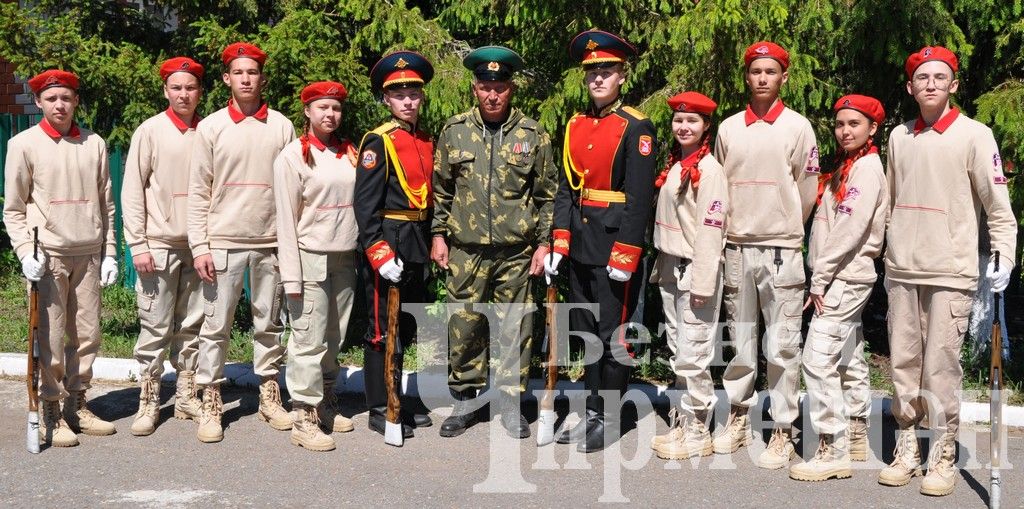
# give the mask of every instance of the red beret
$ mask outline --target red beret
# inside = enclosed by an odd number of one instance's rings
[[[222,54],[222,62],[227,66],[232,61],[238,58],[250,58],[256,61],[262,67],[267,59],[267,54],[253,44],[242,42],[237,42],[231,44],[226,47]]]
[[[684,112],[691,112],[711,116],[717,107],[717,103],[708,97],[700,93],[692,91],[686,91],[669,98],[667,102],[673,111]]]
[[[779,62],[784,70],[788,69],[790,61],[788,52],[779,45],[769,41],[759,41],[749,46],[744,53],[744,65],[749,66],[753,60],[760,58],[771,58]]]
[[[162,81],[166,81],[169,76],[176,72],[185,72],[193,75],[201,80],[204,75],[204,67],[199,63],[188,57],[174,57],[164,61],[159,70]]]
[[[319,99],[330,98],[338,100],[343,103],[347,97],[347,91],[345,87],[342,83],[330,81],[321,81],[309,84],[301,91],[300,96],[302,103],[306,104]]]
[[[905,64],[905,70],[908,78],[912,78],[913,74],[919,66],[928,61],[940,61],[947,64],[951,68],[954,73],[958,71],[958,60],[956,56],[952,51],[940,46],[927,46],[922,48],[908,57]]]
[[[52,69],[43,72],[29,79],[28,84],[32,92],[37,95],[44,90],[54,87],[63,87],[70,88],[77,91],[79,84],[79,79],[75,74],[62,70]]]
[[[870,119],[880,124],[885,120],[885,112],[881,102],[872,97],[854,94],[849,94],[838,99],[834,106],[836,113],[842,109],[851,109],[860,112]]]

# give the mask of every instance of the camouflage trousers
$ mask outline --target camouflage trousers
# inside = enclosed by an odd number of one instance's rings
[[[449,387],[455,391],[483,388],[487,383],[489,358],[496,359],[495,381],[502,390],[513,393],[523,393],[528,378],[531,337],[533,326],[531,283],[529,268],[534,248],[526,243],[512,246],[451,246],[449,254],[450,273],[446,279],[447,299],[448,304],[468,304],[454,313],[449,320]],[[498,304],[475,312],[473,304]],[[489,352],[490,344],[498,346],[499,352]],[[527,304],[527,306],[501,306],[500,304]]]

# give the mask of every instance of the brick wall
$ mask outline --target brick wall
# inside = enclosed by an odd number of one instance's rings
[[[14,65],[0,58],[0,114],[5,113],[17,114],[36,113],[38,109],[33,105],[32,97],[27,91],[24,79],[19,79],[14,75],[15,70]]]

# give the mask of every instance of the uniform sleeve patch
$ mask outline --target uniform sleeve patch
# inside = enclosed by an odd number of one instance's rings
[[[721,200],[715,200],[710,203],[707,214],[721,213],[723,210],[723,204]]]
[[[639,138],[638,149],[640,154],[644,156],[650,155],[653,150],[653,141],[651,136],[647,135],[641,135]]]
[[[709,217],[705,217],[703,221],[704,225],[713,227],[718,228],[723,228],[723,221],[713,218]]]
[[[1002,175],[998,175],[994,177],[994,184],[999,185],[1006,185],[1008,181],[1007,177],[1006,177]]]
[[[843,214],[847,215],[851,215],[853,211],[853,208],[847,205],[840,204],[837,208],[837,212]]]
[[[993,162],[994,168],[998,171],[1001,167],[1001,158],[998,152],[995,152],[993,156]]]
[[[361,164],[364,168],[368,169],[372,169],[376,165],[377,161],[377,155],[375,151],[371,150],[365,150],[361,157]]]
[[[861,193],[857,187],[850,187],[847,191],[844,198],[844,202],[854,200],[858,198]]]
[[[816,145],[810,150],[806,167],[804,172],[818,174],[820,173],[819,155],[819,151]]]

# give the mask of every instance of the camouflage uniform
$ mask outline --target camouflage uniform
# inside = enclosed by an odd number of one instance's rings
[[[452,117],[441,131],[436,147],[434,177],[435,209],[432,227],[432,234],[444,236],[449,246],[449,274],[446,283],[448,303],[532,303],[529,270],[534,248],[545,241],[550,229],[557,178],[548,135],[537,122],[512,109],[507,121],[493,134],[485,126],[477,107]],[[486,316],[470,311],[458,311],[449,322],[450,354],[449,387],[456,392],[482,388],[487,381],[488,337]],[[496,323],[490,332],[500,334],[502,349],[497,375],[498,380],[511,379],[518,371],[520,386],[505,389],[514,393],[523,392],[528,372],[528,359],[532,326],[532,312],[520,320],[509,320],[505,330],[498,331]],[[496,317],[503,322],[507,311],[498,308]]]

